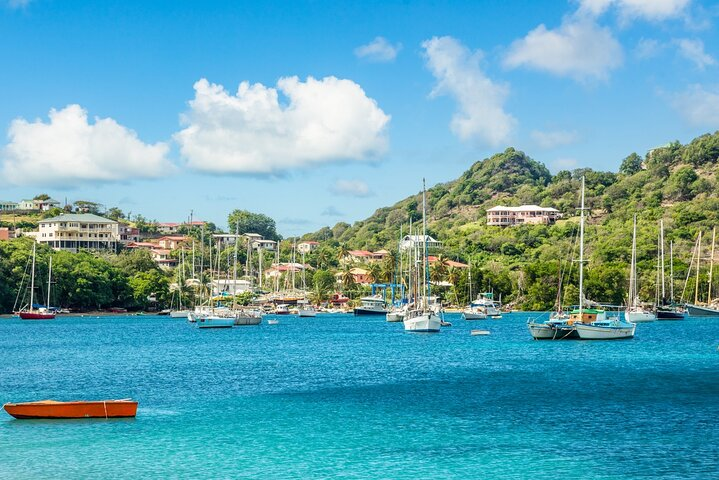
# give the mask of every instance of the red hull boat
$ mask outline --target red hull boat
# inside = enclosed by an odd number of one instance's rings
[[[120,400],[80,401],[63,402],[52,400],[44,400],[35,402],[15,403],[6,403],[3,407],[9,414],[18,419],[66,419],[89,418],[111,418],[136,417],[138,402],[130,399]]]
[[[56,315],[53,313],[28,312],[27,312],[20,312],[19,315],[21,319],[30,320],[48,320],[55,319]]]

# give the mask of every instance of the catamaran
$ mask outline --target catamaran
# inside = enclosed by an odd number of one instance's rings
[[[423,179],[423,250],[422,269],[423,273],[421,281],[421,288],[416,289],[422,293],[415,296],[415,304],[413,309],[408,310],[403,320],[404,327],[405,331],[414,332],[422,332],[435,333],[440,331],[442,320],[440,316],[430,303],[431,295],[430,269],[429,265],[426,226],[426,190]]]

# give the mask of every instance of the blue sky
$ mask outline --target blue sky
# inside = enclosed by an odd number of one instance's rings
[[[289,2],[0,0],[0,126],[5,134],[0,142],[0,200],[17,200],[45,191],[60,200],[92,200],[161,221],[180,221],[190,214],[225,226],[228,211],[241,207],[273,216],[283,235],[303,233],[341,221],[353,222],[420,189],[422,176],[431,184],[454,179],[475,161],[514,145],[553,170],[585,166],[615,171],[623,157],[677,139],[683,142],[719,127],[719,39],[716,32],[719,10],[714,3],[691,0],[623,0],[423,2]]]

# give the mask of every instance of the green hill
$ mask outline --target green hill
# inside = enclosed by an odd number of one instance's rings
[[[601,172],[588,169],[561,171],[553,176],[543,164],[512,148],[475,163],[457,179],[428,189],[428,228],[434,237],[444,242],[444,255],[477,265],[477,288],[492,288],[506,299],[526,308],[547,309],[555,301],[560,261],[568,261],[576,232],[578,195],[581,176],[586,177],[586,201],[590,211],[586,240],[589,262],[587,270],[587,296],[598,301],[621,303],[625,294],[630,253],[632,217],[636,214],[639,222],[638,254],[643,298],[651,301],[655,297],[658,221],[663,218],[665,227],[667,273],[669,268],[668,247],[670,240],[674,243],[676,296],[680,296],[696,235],[700,229],[707,232],[719,222],[719,193],[717,175],[719,171],[719,137],[719,132],[700,136],[686,145],[675,142],[649,152],[643,158],[634,152],[624,159],[618,172]],[[421,191],[391,206],[378,209],[372,216],[353,225],[340,223],[303,237],[324,241],[328,246],[374,250],[396,247],[402,225],[406,231],[409,221],[421,219]],[[494,227],[486,225],[486,210],[498,204],[509,205],[535,204],[559,209],[565,217],[553,226]],[[459,280],[456,293],[460,300],[465,285]],[[569,301],[574,293],[571,284],[566,290]]]

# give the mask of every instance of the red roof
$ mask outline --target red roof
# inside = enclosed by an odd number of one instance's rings
[[[371,252],[364,250],[352,250],[348,252],[350,256],[360,257],[364,257],[373,256],[372,252]]]
[[[458,268],[467,268],[470,266],[469,265],[451,260],[447,260],[446,263],[448,266]],[[428,259],[430,263],[434,263],[438,261],[438,257],[434,256],[428,256]]]
[[[316,241],[302,241],[304,242],[300,242],[300,244],[304,244],[317,245],[320,243]]]

